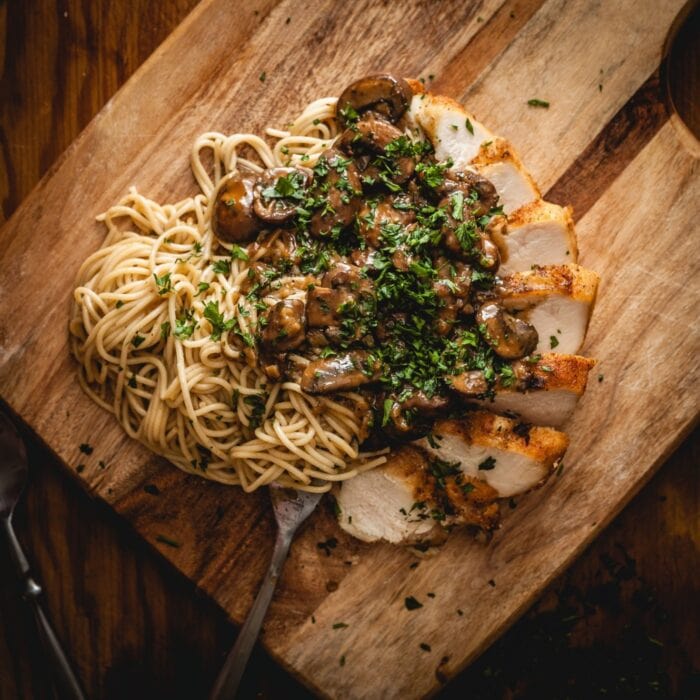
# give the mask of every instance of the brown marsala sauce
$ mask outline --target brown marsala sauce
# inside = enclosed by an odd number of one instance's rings
[[[499,251],[490,234],[505,222],[494,185],[474,171],[453,169],[451,161],[437,161],[432,144],[408,128],[406,114],[413,92],[404,80],[388,75],[367,76],[349,86],[339,98],[336,119],[342,130],[333,147],[323,153],[313,168],[297,167],[273,168],[260,174],[240,172],[222,183],[214,205],[213,230],[221,240],[247,246],[250,254],[266,249],[250,268],[243,292],[260,310],[254,335],[231,331],[228,342],[243,350],[248,363],[259,366],[272,381],[292,378],[310,395],[354,391],[366,400],[364,439],[374,444],[413,439],[427,433],[436,418],[456,410],[469,398],[488,396],[496,386],[526,387],[532,379],[532,353],[537,344],[537,333],[531,325],[502,309],[497,292]],[[270,290],[282,288],[290,276],[305,278],[306,299],[283,299],[271,306],[262,300]],[[310,361],[303,367],[291,357],[300,355]]]

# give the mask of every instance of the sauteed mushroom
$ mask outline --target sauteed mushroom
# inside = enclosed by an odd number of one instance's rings
[[[487,233],[480,233],[479,235],[480,265],[491,272],[495,272],[498,268],[500,264],[500,255],[498,246],[493,242]]]
[[[370,152],[375,153],[383,153],[389,144],[402,136],[402,131],[386,120],[371,112],[370,112],[342,134],[340,143],[344,149],[354,153]]]
[[[369,110],[376,112],[394,123],[405,113],[412,97],[412,91],[406,80],[387,74],[381,74],[363,78],[353,83],[344,90],[337,103],[337,113],[339,121],[346,126],[348,121],[346,117],[349,108],[359,114]]]
[[[414,391],[409,397],[403,400],[394,400],[388,413],[388,422],[384,427],[384,431],[394,438],[404,440],[408,438],[416,438],[426,433],[433,419],[448,408],[450,403],[449,398],[441,395],[436,395],[429,397],[422,391]]]
[[[369,353],[362,351],[354,351],[346,354],[331,358],[318,360],[310,362],[304,370],[301,381],[301,389],[312,394],[324,394],[339,391],[346,391],[371,382],[377,378],[378,366],[370,360]]]
[[[261,343],[266,353],[274,352],[283,353],[298,348],[305,340],[305,303],[298,299],[286,299],[276,303],[267,314],[267,322],[261,335]]]
[[[370,112],[342,134],[340,141],[341,148],[354,155],[364,183],[369,184],[379,181],[382,171],[387,176],[387,171],[391,172],[390,179],[397,184],[402,184],[408,181],[414,174],[416,163],[414,158],[408,155],[398,156],[394,155],[391,161],[385,159],[381,169],[372,158],[386,155],[387,147],[403,135],[402,131],[375,113]],[[389,162],[393,162],[393,166],[388,168]]]
[[[456,391],[467,396],[477,396],[487,393],[489,386],[482,370],[471,370],[449,378],[452,388]]]
[[[287,221],[293,216],[303,196],[303,191],[310,183],[313,177],[313,172],[306,168],[301,168],[278,167],[265,170],[259,177],[255,185],[253,207],[255,214],[264,221],[277,224]]]
[[[417,218],[414,209],[396,209],[393,204],[399,202],[395,197],[387,196],[371,203],[365,203],[359,211],[358,222],[360,236],[373,248],[380,248],[383,228],[388,224],[399,224],[403,226],[413,223]]]
[[[214,233],[219,239],[231,243],[243,243],[252,240],[260,229],[262,224],[253,211],[254,188],[255,182],[252,177],[235,174],[222,182],[216,196],[212,220],[212,228]]]
[[[328,172],[323,183],[316,188],[317,193],[327,198],[327,205],[312,216],[310,228],[313,236],[320,236],[328,232],[336,225],[344,227],[351,224],[361,203],[359,196],[362,191],[361,183],[356,165],[336,149],[332,148],[324,152],[321,157],[320,162],[325,161],[328,165]]]
[[[477,323],[485,327],[485,339],[493,349],[496,354],[506,359],[516,359],[524,357],[534,351],[538,342],[538,333],[532,325],[506,312],[498,303],[489,302],[482,305],[478,310],[476,316]]]
[[[468,170],[464,171],[447,171],[443,183],[439,189],[440,194],[449,195],[460,190],[466,199],[470,198],[472,192],[476,192],[478,198],[471,207],[469,212],[478,217],[488,213],[498,203],[498,194],[493,184],[482,176],[474,172]]]

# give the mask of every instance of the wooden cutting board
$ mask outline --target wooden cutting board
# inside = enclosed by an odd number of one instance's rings
[[[225,0],[203,2],[89,125],[0,233],[0,394],[64,462],[90,493],[105,500],[184,574],[240,622],[250,606],[272,548],[273,526],[265,494],[248,495],[183,474],[124,437],[116,422],[80,392],[67,346],[67,322],[74,276],[82,260],[100,245],[104,232],[93,220],[132,185],[155,199],[173,201],[195,191],[187,163],[191,142],[202,130],[259,131],[267,124],[284,124],[310,99],[337,92],[356,76],[384,70],[425,78],[432,90],[462,100],[489,128],[510,139],[550,200],[574,205],[583,264],[602,274],[599,299],[584,351],[601,361],[568,431],[573,441],[561,476],[506,511],[503,526],[487,546],[457,532],[437,556],[419,560],[401,549],[355,542],[339,531],[327,507],[315,517],[296,542],[262,637],[270,652],[318,693],[342,698],[419,697],[432,692],[482,651],[621,509],[692,426],[698,414],[698,225],[698,145],[667,108],[659,71],[667,35],[682,6],[680,1],[603,3],[523,0],[516,3],[320,2],[309,12],[290,2],[250,2],[243,8]],[[548,110],[526,106],[533,96],[551,102]],[[408,612],[403,599],[416,597],[424,607]],[[95,447],[90,456],[79,451],[81,442]]]

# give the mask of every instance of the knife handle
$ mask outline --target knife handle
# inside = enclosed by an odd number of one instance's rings
[[[59,698],[69,700],[85,700],[85,695],[74,673],[59,641],[46,615],[41,603],[42,589],[36,581],[30,575],[28,562],[16,536],[10,518],[2,518],[4,523],[12,555],[23,580],[23,598],[32,608],[38,632],[51,668]]]

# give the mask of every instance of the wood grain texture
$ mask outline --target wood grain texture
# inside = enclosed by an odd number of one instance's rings
[[[126,467],[122,460],[124,449],[119,441],[115,441],[115,432],[111,420],[96,416],[93,408],[71,387],[70,362],[61,363],[58,367],[50,366],[46,359],[42,363],[45,372],[38,372],[29,383],[25,375],[17,379],[17,370],[22,368],[23,358],[28,355],[26,347],[21,344],[25,339],[35,343],[39,355],[44,358],[61,357],[62,350],[61,344],[65,339],[49,340],[38,338],[32,327],[20,325],[20,330],[15,326],[12,330],[12,335],[6,332],[3,344],[2,392],[8,397],[15,407],[20,409],[23,414],[41,434],[48,435],[58,432],[58,426],[62,435],[53,435],[50,440],[52,447],[67,461],[75,466],[81,454],[76,449],[80,441],[87,440],[99,446],[100,454],[95,453],[94,458],[85,461],[87,467],[81,476],[86,478],[92,488],[116,505],[117,510],[127,515],[139,531],[145,534],[152,542],[159,534],[174,537],[173,532],[177,532],[181,538],[183,546],[173,551],[168,551],[167,546],[162,543],[158,545],[164,549],[171,559],[202,587],[211,591],[217,590],[219,601],[236,617],[240,617],[246,609],[260,573],[262,556],[266,550],[270,529],[269,519],[265,514],[264,507],[260,499],[247,500],[244,504],[241,499],[224,493],[220,487],[204,486],[196,480],[181,475],[163,466],[158,460],[150,460],[144,468],[144,453],[130,446],[126,458]],[[141,144],[136,133],[136,145],[124,137],[132,135],[134,123],[150,123],[135,120],[130,111],[125,117],[123,105],[128,105],[136,99],[133,95],[125,97],[123,92],[112,104],[107,112],[103,114],[98,122],[89,128],[94,132],[83,136],[80,144],[67,155],[61,169],[54,177],[54,181],[66,180],[69,175],[74,175],[77,168],[88,170],[87,182],[92,177],[102,177],[105,170],[103,163],[116,160],[115,172],[120,172],[119,167],[123,165],[127,174],[123,182],[117,184],[107,183],[108,188],[113,186],[115,191],[111,193],[104,193],[104,178],[100,182],[100,187],[94,186],[91,192],[89,187],[78,195],[72,192],[73,201],[66,205],[61,204],[62,195],[66,193],[53,192],[54,200],[50,199],[52,195],[51,184],[47,184],[42,196],[36,196],[30,201],[28,213],[26,204],[21,215],[11,223],[10,230],[20,231],[22,218],[31,221],[39,214],[44,216],[45,224],[40,220],[39,228],[48,226],[48,216],[53,216],[55,222],[56,207],[63,211],[64,216],[59,218],[62,222],[62,240],[66,240],[66,246],[75,247],[75,252],[65,258],[76,261],[85,253],[83,249],[96,246],[100,236],[96,230],[92,239],[85,240],[85,222],[89,216],[99,210],[100,196],[105,203],[100,206],[104,206],[122,190],[124,186],[132,181],[139,182],[140,187],[142,181],[146,182],[150,181],[159,194],[166,194],[169,188],[174,189],[181,186],[183,191],[187,188],[190,181],[186,173],[185,155],[187,148],[182,145],[189,142],[187,128],[193,128],[192,135],[201,130],[202,124],[213,125],[222,109],[216,107],[222,104],[236,104],[236,98],[230,96],[230,85],[226,85],[227,90],[216,91],[214,87],[197,96],[196,90],[191,93],[185,92],[185,100],[199,100],[192,110],[188,109],[182,117],[186,122],[191,111],[201,110],[196,120],[192,121],[186,129],[179,120],[175,125],[175,117],[169,117],[168,125],[172,125],[172,130],[165,129],[169,135],[164,137],[160,134],[162,151],[159,155],[155,148],[138,161],[138,151]],[[394,572],[401,578],[403,562],[402,555],[397,555],[393,552],[374,548],[371,552],[347,542],[342,542],[337,553],[337,561],[326,563],[315,547],[315,542],[325,532],[335,532],[327,514],[317,522],[297,548],[299,554],[295,557],[292,570],[288,579],[294,579],[294,587],[288,585],[283,590],[282,595],[276,605],[275,612],[267,631],[268,643],[274,650],[275,646],[274,637],[283,638],[290,627],[305,619],[309,625],[308,616],[317,606],[333,607],[332,601],[336,602],[339,595],[349,586],[348,579],[358,581],[364,578],[363,571],[372,570],[372,561],[379,561],[384,555],[389,561],[393,560],[393,567],[389,573],[385,568],[385,574]],[[454,33],[452,43],[438,45],[439,29],[433,29],[433,33],[426,36],[422,54],[407,56],[407,47],[399,47],[397,62],[403,71],[415,74],[426,73],[426,70],[421,71],[420,66],[437,66],[450,65],[449,52],[455,51],[463,41],[468,46],[473,39],[473,35],[469,35],[472,25],[478,29],[478,19],[480,15],[476,15],[473,7],[467,11],[463,9],[463,21],[466,28],[463,34]],[[247,87],[241,89],[241,96],[247,90],[252,92],[262,90],[261,86],[255,84],[260,70],[265,69],[271,77],[277,75],[285,79],[288,75],[280,68],[274,68],[274,72],[266,65],[269,58],[259,48],[279,31],[279,26],[286,16],[281,10],[285,8],[278,8],[270,15],[266,15],[264,7],[257,18],[253,13],[252,18],[242,18],[242,24],[248,21],[252,24],[244,26],[251,28],[258,20],[261,24],[258,32],[261,37],[257,41],[254,35],[250,42],[255,45],[250,50],[249,56],[253,57],[247,64]],[[654,39],[658,43],[663,40],[661,28],[657,28],[657,33],[648,32],[651,36],[651,48],[632,60],[624,61],[616,68],[615,79],[624,85],[637,80],[638,84],[633,86],[632,93],[639,87],[649,73],[641,74],[641,69],[648,69],[649,55],[653,55]],[[319,28],[319,20],[312,18],[302,18],[302,40],[319,39],[323,33],[331,31],[334,26],[342,26],[342,20],[349,21],[358,20],[360,36],[367,33],[377,21],[377,16],[370,13],[367,23],[363,23],[364,18],[354,14],[347,14],[351,10],[344,10],[346,15],[333,21],[324,20]],[[527,23],[518,38],[510,47],[520,45],[522,51],[528,50],[533,39],[548,28],[553,26],[553,18],[560,10],[556,3],[548,3],[532,19],[533,25]],[[271,104],[268,92],[261,95],[256,108],[257,112],[254,116],[264,122],[268,120],[268,114],[271,121],[275,119],[282,120],[310,96],[304,95],[289,95],[288,103],[294,105],[290,107],[278,98],[276,104]],[[576,136],[577,142],[585,143],[585,138],[592,139],[605,125],[620,107],[619,103],[631,95],[620,95],[616,93],[611,95],[611,99],[603,102],[599,115],[596,111],[595,124],[586,124],[586,128],[580,128]],[[673,179],[673,186],[679,188],[678,192],[672,188],[663,194],[681,194],[681,197],[692,197],[697,181],[692,178],[692,171],[687,184],[684,179],[688,174],[688,162],[679,157],[678,161],[664,162],[667,166],[680,167],[680,172],[684,173],[682,177]],[[56,409],[58,404],[44,401],[44,405],[40,405],[36,398],[40,393],[39,388],[49,386],[49,393],[60,397],[65,391],[68,395],[68,400],[64,397],[62,405],[76,403],[77,409],[71,410],[70,415],[64,415],[63,410],[59,413]],[[672,129],[653,153],[653,157],[651,161],[642,161],[642,171],[633,171],[638,175],[644,175],[651,162],[651,170],[658,174],[658,170],[654,171],[655,158],[667,148],[676,146]],[[560,542],[559,556],[570,557],[573,550],[567,550],[572,541],[577,541],[580,547],[582,542],[601,526],[599,521],[592,529],[584,531],[583,537],[576,538],[580,533],[569,533],[569,537]],[[159,489],[164,492],[165,497],[159,500],[159,507],[153,508],[152,500],[137,487],[147,481],[156,483]],[[66,298],[70,288],[70,279],[54,280],[48,291],[49,295]],[[637,464],[632,471],[626,474],[626,478],[634,484],[638,484],[641,478],[648,472],[651,462],[647,454],[641,462],[647,466],[641,469]],[[515,600],[516,608],[500,617],[496,626],[501,625],[517,612],[518,606],[522,606],[527,599],[532,596],[532,591],[521,590],[517,592],[520,597]],[[196,542],[197,534],[205,527],[212,528],[213,535],[209,550],[200,551]],[[24,260],[27,267],[13,280],[9,280],[6,289],[16,288],[22,281],[22,276],[32,276],[31,255],[27,255]],[[157,75],[150,74],[145,68],[138,77],[141,81],[140,88],[148,94],[147,87],[160,84]],[[450,658],[450,662],[442,671],[449,676],[473,651],[466,649],[461,659]],[[347,71],[359,73],[376,65],[371,61],[376,60],[373,56],[361,57],[357,66]],[[516,544],[515,532],[526,532],[517,525],[511,525],[510,520],[507,524],[508,531],[499,536],[499,541],[511,537],[511,545]],[[227,125],[222,128],[241,128],[237,118],[242,114],[246,115],[245,110],[237,110],[234,116],[221,116],[222,121],[228,120]],[[557,161],[556,166],[562,172],[562,168],[570,166],[571,159],[578,154],[572,146],[571,152],[560,154],[561,162]],[[221,542],[226,540],[229,532],[241,532],[241,542],[229,542],[230,550],[222,552]],[[591,257],[588,263],[600,270],[599,262],[604,262],[608,253],[604,248],[596,251],[596,257]],[[162,51],[163,55],[158,60],[162,63],[169,60],[171,65],[174,61],[172,47],[176,40],[172,40]],[[172,160],[173,154],[182,156],[181,161],[176,163],[172,169],[173,173],[163,177],[163,164]],[[527,499],[528,509],[534,509],[536,515],[532,516],[535,520],[545,516],[548,511],[540,511],[537,506],[538,498]],[[591,236],[599,234],[604,228],[604,215],[592,220]],[[661,432],[669,426],[675,438],[679,425],[673,423],[674,416],[669,416],[658,428]],[[235,68],[235,62],[225,63],[224,67],[216,64],[216,74],[227,75]],[[62,324],[61,317],[65,317],[66,308],[60,307],[52,312],[51,322]],[[614,502],[609,499],[603,499],[607,518],[621,501]],[[485,109],[490,98],[479,97],[480,88],[477,86],[473,103],[470,98],[469,104],[479,104],[477,100],[482,99],[481,105]],[[633,275],[625,281],[624,290],[634,289],[640,278]],[[629,493],[629,483],[618,483],[620,499],[626,498]],[[537,155],[532,146],[523,152],[526,162],[530,163]],[[206,27],[196,23],[194,35],[201,40],[202,35],[206,35]],[[348,570],[354,578],[347,577],[335,594],[329,595],[329,588],[333,589],[339,584]],[[314,633],[320,644],[327,646],[325,637],[329,634],[325,631]],[[549,59],[564,60],[567,47],[558,46],[557,52],[561,51],[562,55],[550,56]],[[349,553],[348,561],[357,561],[356,569],[341,562],[340,558]],[[660,221],[663,212],[652,209],[644,212]],[[602,435],[606,434],[605,428],[595,424],[596,440],[600,440]],[[625,241],[620,241],[620,250],[625,251],[624,244],[630,245],[630,232],[627,228]],[[649,300],[642,294],[635,311],[640,311]],[[675,417],[679,417],[682,428],[683,411],[688,409],[687,404],[679,407]],[[146,118],[151,113],[151,105],[138,105]],[[83,201],[88,198],[91,205],[97,208],[91,212],[85,212]],[[511,56],[505,70],[510,71],[517,61],[517,56]],[[464,547],[471,555],[474,545],[468,542],[462,542],[458,547]],[[98,465],[99,458],[111,466],[105,470],[100,470]],[[533,118],[521,119],[524,124],[523,129],[534,124]],[[410,664],[420,669],[421,659],[410,658]],[[222,11],[215,3],[206,8],[207,12]],[[665,300],[672,306],[675,300],[671,298],[673,290],[666,290],[668,299]],[[678,310],[678,317],[683,318],[688,312],[688,308],[683,307]],[[662,386],[662,384],[656,384],[653,376],[647,389],[653,391],[655,386]],[[567,500],[579,498],[575,491],[568,491]],[[492,62],[487,68],[487,73],[497,70],[498,60],[495,66]],[[599,21],[620,20],[620,17],[599,17]],[[503,81],[503,77],[497,73],[490,79],[495,82]],[[574,12],[567,20],[572,22],[581,20]],[[254,526],[256,522],[260,523],[255,532],[248,532],[247,528]],[[628,319],[640,323],[639,312]],[[218,563],[226,557],[228,567],[219,567]],[[202,60],[205,64],[212,59],[208,51]],[[505,103],[499,105],[497,101],[489,108],[508,107]],[[665,446],[662,440],[657,447],[660,451],[670,443],[668,439]],[[437,19],[446,23],[449,15],[446,9],[444,17]],[[204,107],[209,100],[215,108],[207,110]],[[126,163],[133,159],[135,154],[137,159],[128,169]],[[269,90],[273,81],[269,78],[264,90]],[[65,431],[65,422],[73,426],[72,431]],[[230,580],[233,574],[241,577],[232,584]],[[683,259],[673,261],[683,269]],[[90,430],[80,428],[89,420]],[[194,19],[198,21],[207,14],[203,12]],[[187,501],[188,512],[182,508],[183,501]],[[154,72],[154,61],[146,67]],[[118,465],[115,461],[114,457],[118,452],[120,456]],[[349,674],[347,684],[357,677]],[[622,333],[621,329],[616,337],[619,344]],[[80,216],[76,216],[76,212],[70,209],[81,209]],[[609,408],[613,412],[618,405],[614,403]],[[464,635],[463,629],[455,629],[456,633]],[[281,82],[273,88],[279,93]],[[586,253],[588,241],[581,245]],[[435,682],[431,674],[425,681]],[[452,549],[453,554],[460,551],[454,545]],[[687,225],[685,221],[677,221],[677,225]],[[492,622],[487,620],[484,625],[487,629]],[[381,636],[373,642],[381,645]],[[46,210],[39,211],[40,205],[46,205]],[[365,618],[372,613],[365,608]],[[420,688],[412,685],[412,690],[419,692]],[[144,73],[147,77],[147,84],[143,85]],[[118,152],[118,146],[122,146],[122,150],[129,153]],[[219,509],[212,509],[213,502],[218,505]],[[280,647],[281,653],[286,654],[285,647]],[[312,95],[320,94],[321,86],[316,91]],[[162,184],[162,180],[169,180],[169,185]],[[194,40],[192,44],[187,44],[185,48],[195,46]],[[326,658],[326,668],[330,668],[331,665]],[[167,99],[163,99],[160,104],[167,104]],[[413,584],[420,583],[419,579],[414,579]],[[419,12],[413,16],[420,20]],[[630,164],[630,168],[634,166],[636,158]],[[308,639],[313,639],[313,635],[310,631]],[[610,261],[611,271],[615,261]],[[649,366],[642,367],[649,373]],[[550,570],[546,575],[550,576],[554,573]],[[537,148],[547,150],[540,144]],[[602,58],[611,59],[610,54]],[[163,88],[159,94],[168,91]],[[636,274],[640,275],[642,271],[638,269]],[[636,389],[638,395],[640,391],[639,385]],[[298,100],[299,104],[294,104],[294,99]],[[613,350],[620,345],[612,345]],[[79,249],[82,241],[83,251]],[[550,515],[557,512],[549,510]],[[536,570],[533,575],[540,576]],[[483,634],[482,630],[477,629],[478,633]],[[439,56],[435,52],[439,50],[441,52]],[[251,61],[254,65],[248,69]],[[520,112],[524,111],[520,103]],[[584,422],[582,429],[588,426]],[[626,431],[622,430],[620,434],[624,435]],[[342,48],[345,38],[340,43]],[[121,478],[125,473],[128,478]],[[343,14],[337,10],[335,14]],[[184,41],[180,37],[176,41]],[[525,99],[532,95],[526,94]],[[648,40],[650,36],[643,35]],[[302,59],[301,65],[306,65]],[[522,81],[522,76],[516,76]],[[550,96],[540,93],[540,96]],[[117,465],[120,471],[117,475]],[[412,19],[409,11],[408,18]],[[593,207],[591,214],[596,211]],[[224,97],[227,92],[226,103]],[[578,505],[585,505],[585,501]],[[554,38],[561,39],[560,35]],[[642,366],[638,363],[637,369]],[[2,325],[4,331],[7,327]],[[490,125],[497,126],[487,121]],[[621,193],[616,192],[616,197]],[[254,63],[257,57],[258,63]],[[186,494],[184,500],[182,494]],[[541,562],[542,565],[549,562]],[[489,23],[487,18],[486,27]],[[348,656],[348,667],[350,661]],[[639,157],[643,155],[643,150]]]

